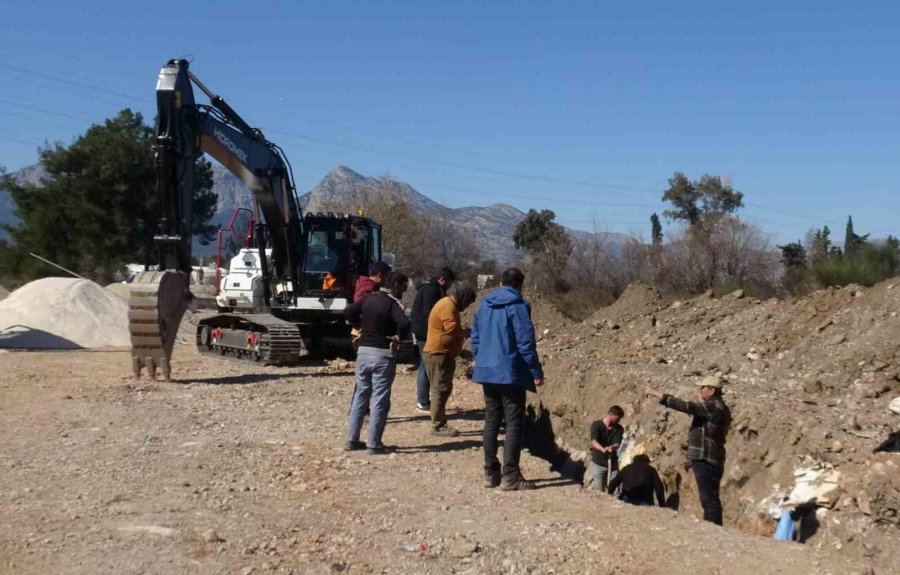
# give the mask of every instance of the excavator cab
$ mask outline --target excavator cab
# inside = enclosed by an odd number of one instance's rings
[[[307,214],[304,219],[304,231],[306,235],[306,251],[304,257],[302,287],[302,296],[325,298],[346,298],[348,303],[352,300],[353,290],[358,276],[368,274],[372,266],[381,259],[380,225],[365,217],[322,212],[314,214]]]

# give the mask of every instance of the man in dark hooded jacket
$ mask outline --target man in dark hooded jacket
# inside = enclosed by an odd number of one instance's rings
[[[415,410],[420,413],[430,413],[430,383],[424,361],[424,348],[426,343],[428,320],[431,312],[436,303],[445,296],[448,290],[455,279],[455,274],[450,268],[444,267],[432,278],[425,281],[418,287],[410,315],[412,329],[419,351],[419,367],[416,384],[417,396],[417,402]]]
[[[475,312],[471,340],[475,364],[472,379],[482,385],[485,401],[484,451],[485,461],[485,487],[497,487],[508,491],[534,489],[534,483],[524,479],[519,469],[526,391],[533,391],[544,383],[544,375],[537,351],[530,305],[521,295],[525,275],[518,268],[511,268],[502,273],[501,286],[486,295]],[[497,458],[499,427],[505,415],[506,435],[504,445],[504,459],[502,468]]]

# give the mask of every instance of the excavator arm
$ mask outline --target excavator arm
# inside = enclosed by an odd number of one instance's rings
[[[193,181],[195,160],[207,152],[247,185],[254,195],[255,239],[263,265],[265,306],[269,306],[274,292],[280,297],[296,299],[302,274],[303,248],[302,218],[296,197],[289,164],[278,146],[268,141],[260,130],[251,127],[220,97],[212,93],[191,73],[187,60],[171,60],[160,71],[157,86],[157,131],[153,148],[161,214],[158,232],[153,238],[158,250],[158,270],[141,273],[132,286],[129,315],[132,344],[132,362],[135,375],[139,376],[144,367],[152,377],[159,367],[167,380],[170,375],[170,360],[180,321],[192,298],[189,289],[191,266]],[[195,103],[192,83],[210,98],[211,106]],[[266,261],[267,249],[271,249],[271,262]]]

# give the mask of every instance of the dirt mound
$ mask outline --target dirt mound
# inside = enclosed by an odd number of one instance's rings
[[[596,312],[584,322],[597,328],[597,325],[604,326],[620,325],[641,318],[649,317],[660,309],[662,304],[662,299],[658,291],[654,288],[641,283],[634,283],[629,285],[619,299],[611,305]]]
[[[62,349],[93,348],[130,345],[127,315],[127,303],[96,284],[87,280],[68,278],[44,278],[27,284],[11,293],[9,297],[0,303],[0,347],[26,349]]]
[[[863,561],[884,564],[895,552],[890,543],[900,525],[900,492],[889,476],[899,463],[897,454],[872,453],[900,424],[900,418],[889,411],[888,404],[900,391],[900,281],[892,280],[867,290],[856,286],[820,291],[796,302],[749,299],[738,291],[716,300],[709,294],[663,306],[657,294],[645,286],[630,288],[617,303],[596,313],[587,321],[539,343],[549,383],[535,398],[535,416],[545,421],[555,440],[577,460],[585,458],[590,422],[603,416],[612,403],[625,406],[629,439],[634,445],[655,436],[649,452],[672,493],[680,485],[680,508],[697,514],[699,507],[691,476],[683,467],[689,417],[640,399],[646,384],[686,399],[696,398],[695,378],[715,372],[728,380],[726,400],[732,408],[734,423],[728,441],[728,457],[722,488],[727,523],[770,536],[775,524],[767,515],[770,503],[793,488],[797,468],[811,461],[838,471],[840,494],[806,518],[818,526],[804,535],[811,544],[837,546]]]

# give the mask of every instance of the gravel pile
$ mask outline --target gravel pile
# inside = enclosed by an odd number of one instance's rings
[[[91,281],[71,278],[43,278],[29,283],[16,290],[0,303],[0,348],[33,349],[72,349],[130,345],[127,315],[127,302],[123,300]]]

